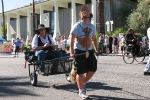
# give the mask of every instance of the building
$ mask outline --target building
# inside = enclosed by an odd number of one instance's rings
[[[42,0],[42,2],[36,2],[35,5],[35,23],[36,29],[39,24],[45,24],[46,27],[50,27],[50,33],[53,33],[54,31],[54,38],[55,36],[64,34],[69,37],[69,33],[66,33],[71,27],[74,24],[79,20],[79,12],[81,8],[84,5],[88,5],[86,6],[90,7],[92,14],[93,12],[94,18],[92,19],[92,23],[97,26],[97,30],[99,28],[97,22],[98,24],[98,19],[97,0]],[[5,17],[7,24],[7,40],[11,40],[12,36],[17,36],[15,37],[23,38],[28,40],[32,37],[34,36],[33,27],[33,17],[32,15],[33,11],[33,7],[31,2],[30,4],[22,7],[5,12]],[[104,10],[105,23],[107,21],[113,20],[114,22],[114,24],[113,29],[114,29],[120,26],[120,24],[118,20],[117,11],[121,4],[121,0],[103,0],[105,1]],[[0,14],[1,19],[2,18],[2,14]]]

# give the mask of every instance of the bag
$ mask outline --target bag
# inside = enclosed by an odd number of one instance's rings
[[[28,57],[30,58],[27,60],[30,64],[31,63],[37,61],[38,61],[38,57],[34,55]]]
[[[70,79],[72,83],[76,83],[76,72],[74,66],[74,64],[72,64],[72,69],[70,73]]]
[[[31,51],[27,52],[24,52],[25,56],[25,60],[29,62],[30,64],[32,60],[33,62],[35,58],[36,61],[37,60],[37,56],[35,56],[35,52],[29,52]]]

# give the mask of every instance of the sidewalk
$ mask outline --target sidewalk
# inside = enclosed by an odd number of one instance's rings
[[[0,53],[0,58],[13,58],[15,55],[15,53],[13,52],[11,53]],[[24,53],[22,52],[23,53],[19,53],[18,56],[20,57],[24,57]]]
[[[121,53],[114,55],[114,53],[112,53],[107,55],[106,53],[101,53],[100,56],[122,56],[122,54]]]

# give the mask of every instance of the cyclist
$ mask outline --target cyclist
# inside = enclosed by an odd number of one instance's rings
[[[131,44],[133,45],[132,49],[133,53],[134,51],[137,56],[138,54],[138,48],[137,41],[138,39],[136,35],[136,31],[135,31],[131,29],[130,29],[126,37],[126,43],[128,47],[130,43]],[[130,51],[129,48],[128,51]]]

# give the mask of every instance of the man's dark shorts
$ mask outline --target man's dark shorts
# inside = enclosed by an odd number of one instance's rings
[[[19,52],[20,47],[18,46],[16,46],[15,51],[15,52]]]
[[[125,46],[121,46],[121,51],[125,51],[126,49],[126,47]]]
[[[75,63],[74,63],[75,65],[75,69],[78,75],[79,74],[83,74],[89,72],[89,71],[94,72],[97,70],[97,62],[96,58],[94,54],[94,51],[93,50],[89,50],[89,56],[86,60],[86,58],[85,54],[81,55],[75,56]],[[78,54],[85,53],[85,51],[77,50],[75,50],[75,54]]]

